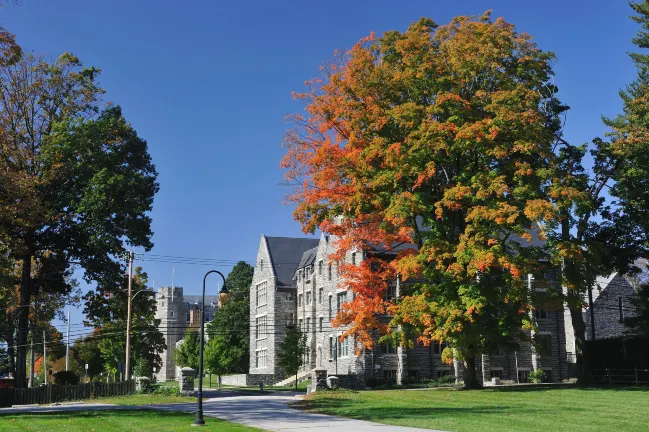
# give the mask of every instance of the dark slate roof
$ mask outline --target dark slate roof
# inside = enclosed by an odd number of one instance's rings
[[[293,280],[293,276],[298,265],[305,251],[318,247],[319,239],[301,238],[275,237],[266,237],[270,258],[277,281],[277,286],[295,286]]]
[[[300,261],[296,269],[300,269],[310,265],[314,263],[317,253],[317,247],[315,247],[304,252]]]

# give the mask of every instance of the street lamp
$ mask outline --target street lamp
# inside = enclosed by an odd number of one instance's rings
[[[198,400],[198,408],[196,413],[196,417],[192,425],[195,426],[204,426],[205,422],[203,417],[202,398],[203,394],[202,390],[203,376],[204,335],[205,303],[206,278],[210,273],[217,273],[223,280],[223,286],[218,296],[220,305],[228,301],[230,297],[229,293],[225,284],[225,278],[223,274],[216,270],[210,270],[204,275],[201,308],[200,333],[199,366]]]

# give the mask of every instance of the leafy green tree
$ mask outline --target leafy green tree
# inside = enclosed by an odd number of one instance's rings
[[[290,328],[287,332],[284,340],[280,343],[277,355],[277,364],[283,369],[287,375],[295,375],[295,387],[297,390],[298,382],[298,375],[299,370],[305,363],[308,350],[306,334],[302,333],[299,329],[294,328]]]
[[[199,367],[200,343],[199,333],[195,328],[190,328],[186,330],[183,342],[174,352],[174,359],[177,365],[181,367],[189,367],[198,372]]]
[[[11,366],[12,366],[9,357],[5,348],[0,347],[0,377],[8,375],[12,371]]]
[[[86,304],[84,311],[87,315],[88,323],[101,330],[102,335],[99,345],[105,364],[106,370],[113,373],[117,370],[118,364],[125,361],[125,334],[127,315],[128,288],[128,277],[123,277],[119,283],[110,283],[100,284],[95,291],[91,291],[84,297]],[[131,353],[131,364],[135,364],[136,356],[147,363],[148,371],[157,370],[161,367],[161,359],[160,354],[166,347],[163,334],[159,330],[160,320],[155,319],[157,305],[153,291],[147,289],[147,275],[140,267],[136,267],[132,286],[133,298],[132,302]]]
[[[151,375],[151,369],[149,369],[149,363],[146,358],[140,357],[139,356],[135,362],[134,373],[134,375],[138,377],[150,377]]]
[[[208,326],[209,341],[206,347],[205,355],[206,363],[212,365],[211,371],[220,375],[230,373],[246,373],[249,369],[250,301],[250,287],[252,280],[254,268],[242,261],[235,265],[226,278],[225,285],[230,293],[230,299],[220,306],[212,321]]]
[[[67,295],[73,288],[65,278],[72,260],[81,264],[86,280],[106,282],[119,280],[124,271],[124,264],[117,260],[125,251],[126,245],[150,248],[152,235],[148,213],[151,209],[154,195],[158,189],[157,174],[149,156],[146,144],[122,115],[121,109],[115,105],[101,109],[99,100],[104,91],[97,85],[98,69],[84,67],[77,57],[67,53],[50,63],[45,57],[27,54],[12,62],[0,62],[0,129],[2,136],[0,167],[0,183],[3,193],[0,199],[0,239],[19,267],[18,288],[19,305],[31,305],[35,295],[42,291]],[[22,307],[15,312],[17,322],[16,385],[24,385],[30,307]],[[38,274],[34,275],[33,262],[38,263]]]
[[[249,354],[242,346],[238,345],[232,346],[230,343],[232,339],[226,335],[216,334],[218,335],[211,336],[205,347],[204,357],[205,369],[216,375],[224,375],[240,371],[241,361],[242,357]]]
[[[72,364],[76,366],[73,370],[78,375],[81,377],[86,375],[85,365],[88,364],[88,368],[87,373],[88,377],[91,381],[97,376],[104,371],[103,361],[99,344],[98,331],[94,331],[91,335],[83,339],[77,340],[71,348],[71,356],[76,361]]]

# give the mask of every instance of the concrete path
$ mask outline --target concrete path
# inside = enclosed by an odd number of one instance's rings
[[[347,419],[327,415],[307,413],[289,407],[288,404],[297,400],[295,393],[281,392],[264,395],[256,395],[234,396],[225,392],[206,392],[206,396],[214,396],[203,403],[204,417],[213,417],[270,431],[287,432],[299,431],[306,432],[411,432],[422,431],[431,432],[431,430],[385,425],[366,421]],[[65,405],[49,407],[33,407],[1,409],[0,413],[69,411],[114,409],[147,409],[171,411],[195,412],[196,404],[173,404],[149,406],[115,406],[103,404],[84,404],[82,405]]]

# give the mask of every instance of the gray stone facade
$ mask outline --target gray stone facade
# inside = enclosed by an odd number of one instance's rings
[[[440,360],[444,345],[437,343],[426,346],[418,342],[408,349],[378,343],[372,350],[365,349],[348,336],[342,343],[338,339],[348,328],[333,326],[332,322],[342,302],[352,300],[353,293],[348,291],[335,263],[328,258],[334,251],[335,238],[322,234],[319,240],[295,239],[261,238],[251,290],[251,374],[272,375],[282,379],[284,373],[275,366],[275,353],[283,338],[287,324],[295,323],[306,333],[309,351],[303,373],[319,368],[326,369],[328,374],[343,377],[341,383],[361,388],[367,380],[378,378],[393,379],[400,383],[408,379],[437,378],[447,375],[463,376],[463,365],[456,360],[452,366]],[[575,346],[569,312],[562,307],[544,308],[541,304],[530,316],[536,327],[536,331],[526,333],[527,340],[520,343],[519,349],[478,356],[476,367],[479,379],[485,384],[490,385],[493,379],[529,383],[529,373],[540,369],[544,371],[548,382],[558,382],[569,378],[569,363]],[[548,290],[561,289],[552,281],[553,277],[550,273],[539,280],[529,274],[528,279],[531,294],[543,296]],[[607,298],[632,294],[633,288],[623,284],[624,278],[618,278],[620,283],[609,284],[609,289],[615,288],[610,295],[600,295],[600,302],[604,305]],[[363,259],[363,252],[348,252],[344,261],[359,264]],[[605,326],[611,334],[620,330],[616,325]],[[397,280],[392,294],[398,296],[400,284]],[[294,248],[290,259],[282,248]],[[285,273],[292,264],[290,282]],[[277,267],[283,272],[278,284]],[[600,319],[610,321],[603,312]],[[265,283],[266,292],[261,291]],[[259,294],[263,300],[257,301]],[[265,321],[259,319],[266,316]]]
[[[200,314],[201,296],[195,295],[184,295],[183,287],[160,287],[156,296],[157,302],[156,319],[160,320],[160,330],[163,334],[167,348],[161,354],[162,362],[161,369],[156,374],[157,382],[179,380],[178,369],[173,359],[173,354],[179,342],[184,338],[185,332],[188,327],[198,328],[200,324]],[[205,311],[206,323],[211,321],[217,308],[217,296],[206,296],[206,307]]]

